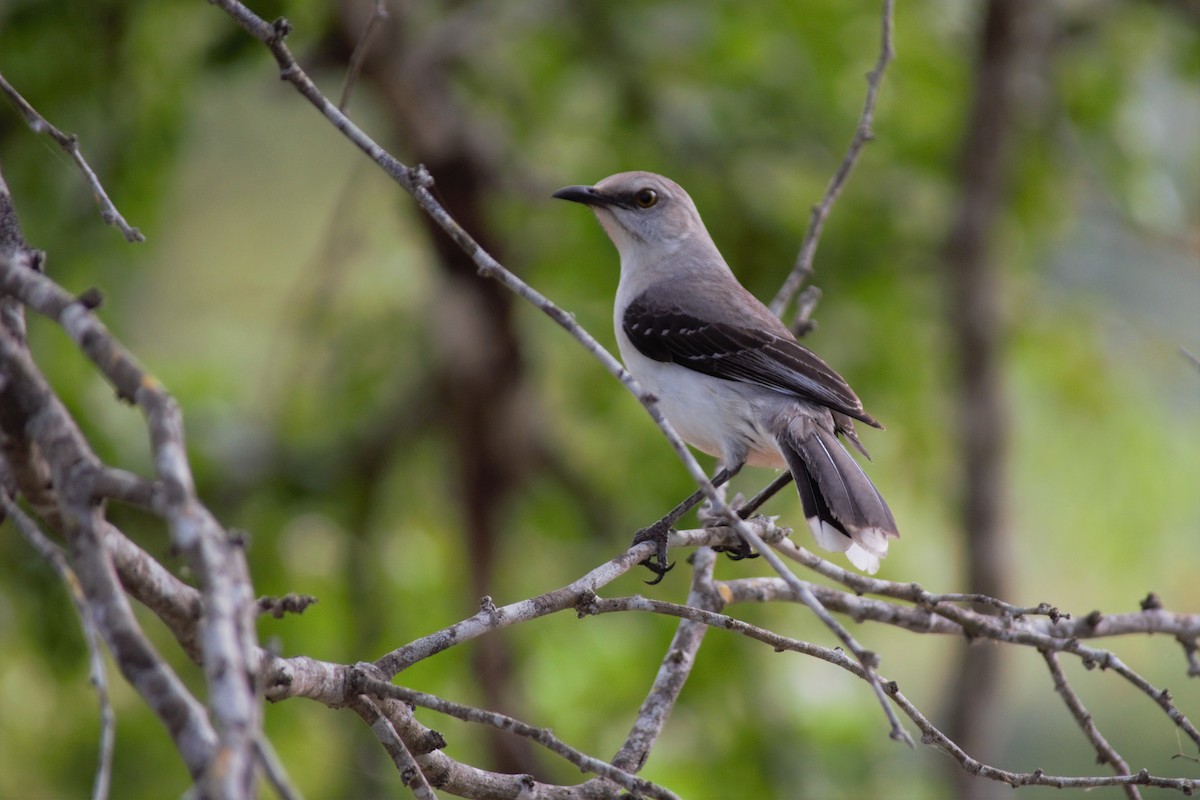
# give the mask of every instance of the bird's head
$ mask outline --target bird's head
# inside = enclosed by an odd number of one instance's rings
[[[622,257],[622,261],[629,259],[643,260],[675,252],[687,241],[696,237],[708,241],[707,233],[692,200],[680,186],[669,179],[655,173],[636,171],[611,175],[593,186],[568,186],[554,193],[554,197],[590,206]]]

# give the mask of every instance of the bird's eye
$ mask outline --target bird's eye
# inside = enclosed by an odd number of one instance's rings
[[[658,200],[658,194],[653,189],[645,188],[637,192],[634,199],[637,205],[643,209],[647,209],[655,205]]]

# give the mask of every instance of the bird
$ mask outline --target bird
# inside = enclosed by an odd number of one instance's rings
[[[589,206],[619,253],[620,273],[614,304],[614,326],[618,348],[627,370],[656,401],[670,424],[689,445],[719,460],[715,484],[729,479],[745,465],[788,469],[796,484],[806,520],[819,548],[844,554],[857,569],[874,574],[899,530],[886,501],[838,438],[844,439],[869,458],[854,429],[855,420],[881,429],[843,377],[798,341],[786,325],[738,281],[710,236],[690,195],[674,181],[650,171],[617,172],[593,185],[566,186],[552,196]],[[657,540],[657,564],[645,562],[661,578],[666,570],[666,537],[676,518],[686,512],[687,500],[659,523],[639,532],[634,541]],[[688,499],[698,503],[700,492]]]

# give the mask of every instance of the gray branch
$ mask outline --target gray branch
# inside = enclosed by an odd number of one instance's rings
[[[812,209],[809,224],[804,236],[796,262],[769,307],[776,316],[782,316],[786,307],[812,273],[815,252],[827,218],[851,173],[865,145],[874,138],[872,127],[879,88],[885,71],[894,56],[892,36],[894,0],[884,0],[881,18],[880,51],[874,67],[867,75],[867,90],[862,111],[854,135],[846,153],[832,177],[820,201]],[[819,295],[809,297],[798,309],[797,324],[803,330]]]
[[[484,597],[478,614],[394,650],[372,664],[343,665],[304,657],[283,659],[258,648],[254,627],[258,609],[239,542],[225,531],[197,499],[185,449],[181,414],[173,399],[120,345],[92,312],[95,296],[73,297],[40,273],[40,256],[13,244],[11,202],[0,178],[0,389],[4,460],[22,497],[68,543],[67,566],[75,571],[90,617],[123,673],[167,727],[205,796],[248,796],[259,768],[283,798],[297,796],[261,731],[260,683],[273,701],[304,696],[332,707],[350,706],[370,726],[415,797],[433,798],[435,788],[476,797],[614,798],[621,788],[643,796],[674,798],[670,791],[637,777],[677,700],[708,627],[722,628],[764,644],[824,660],[871,684],[898,738],[905,737],[896,708],[920,729],[923,742],[949,753],[967,772],[1010,784],[1068,787],[1122,786],[1134,798],[1140,785],[1156,786],[1188,793],[1200,789],[1200,781],[1135,774],[1102,736],[1062,674],[1057,653],[1070,653],[1087,666],[1113,670],[1153,700],[1180,730],[1200,745],[1200,733],[1171,700],[1111,652],[1082,644],[1083,640],[1147,632],[1171,635],[1179,641],[1194,675],[1200,616],[1167,612],[1156,604],[1134,613],[1072,617],[1047,604],[1019,606],[981,595],[933,594],[916,585],[885,581],[848,572],[795,545],[769,519],[742,520],[724,502],[655,404],[613,356],[563,310],[498,263],[449,215],[432,194],[433,179],[422,167],[407,167],[378,146],[316,88],[283,43],[290,27],[283,19],[269,24],[235,0],[212,0],[273,53],[283,77],[416,200],[417,204],[471,257],[482,276],[494,279],[547,315],[584,347],[641,402],[705,494],[725,527],[672,533],[671,547],[698,547],[692,586],[686,606],[639,597],[601,598],[597,592],[650,555],[652,542],[628,549],[565,587],[501,607]],[[674,638],[625,745],[610,764],[567,746],[542,727],[386,682],[412,664],[502,628],[566,610],[586,615],[627,611],[658,613],[681,619]],[[877,656],[859,644],[830,612],[920,633],[951,634],[1037,648],[1047,661],[1058,691],[1096,751],[1122,775],[1070,777],[1004,771],[975,760],[940,731],[887,680],[876,674]],[[21,304],[56,320],[124,398],[144,412],[156,466],[153,480],[100,464],[27,355]],[[415,721],[409,703],[527,737],[598,777],[575,787],[545,785],[525,776],[492,774],[447,757],[442,736]],[[868,140],[879,83],[891,56],[892,0],[885,0],[881,48],[853,142],[813,214],[797,264],[775,301],[785,307],[811,270],[812,259],[825,219]],[[161,516],[201,582],[200,592],[186,585],[102,518],[101,505],[106,498],[135,505]],[[853,654],[776,634],[720,612],[739,602],[797,602],[810,608]],[[163,619],[186,653],[203,666],[210,694],[207,714],[145,639],[128,604],[126,592]],[[769,561],[780,577],[713,581],[714,553],[703,545],[735,543],[741,537]],[[11,97],[35,129],[47,131],[72,154],[96,192],[106,219],[126,229],[73,140],[48,124],[0,77],[0,89]],[[813,585],[791,573],[775,551],[850,590]],[[111,736],[111,723],[104,722],[96,792],[106,780],[104,739]],[[22,525],[23,511],[0,493],[3,508]],[[998,613],[985,615],[963,605],[983,605]],[[280,611],[293,607],[287,599],[269,606]],[[369,46],[369,25],[358,52]]]
[[[100,709],[100,738],[98,762],[91,796],[93,800],[103,800],[108,797],[111,784],[112,763],[115,734],[115,715],[109,698],[107,672],[101,651],[100,638],[90,607],[79,580],[62,551],[39,528],[34,520],[24,513],[7,492],[0,490],[0,506],[14,522],[26,540],[53,568],[66,588],[79,618],[88,652],[90,667],[90,680],[96,690]]]
[[[0,74],[0,89],[20,111],[31,129],[36,133],[46,133],[72,158],[87,182],[100,208],[101,216],[106,224],[117,227],[128,241],[133,243],[145,242],[145,237],[137,228],[130,226],[112,202],[96,174],[80,151],[77,137],[63,132],[48,121]]]

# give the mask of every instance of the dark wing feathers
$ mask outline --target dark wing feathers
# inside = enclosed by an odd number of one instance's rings
[[[811,401],[878,427],[878,423],[863,410],[861,403],[844,379],[818,357],[790,337],[726,323],[704,321],[675,307],[664,307],[638,298],[629,305],[621,321],[624,332],[640,353],[656,361],[674,363],[714,377],[764,386]]]

